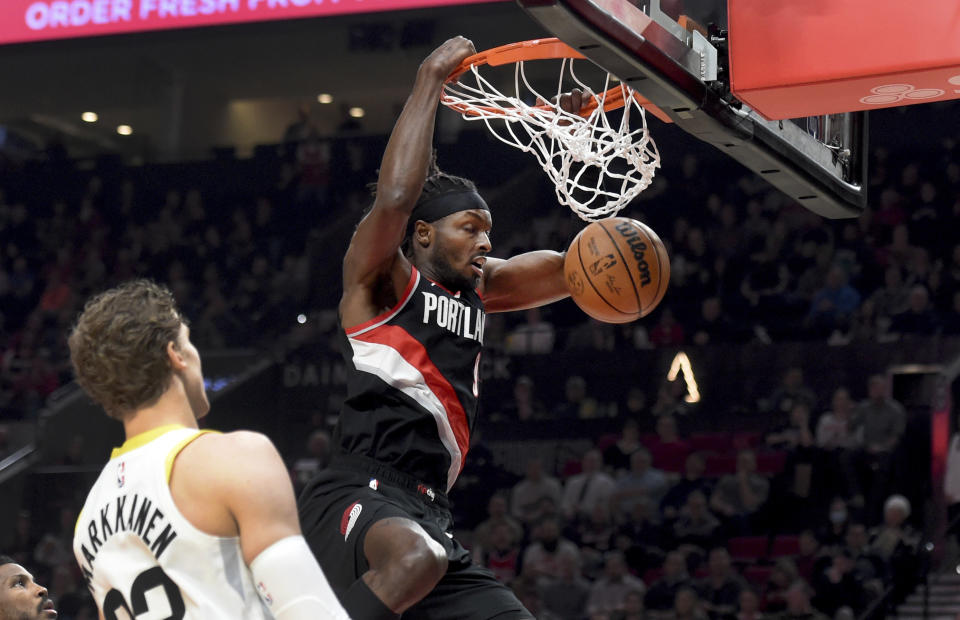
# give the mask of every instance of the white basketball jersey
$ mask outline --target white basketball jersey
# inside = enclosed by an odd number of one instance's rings
[[[168,483],[176,454],[203,432],[172,424],[133,437],[115,450],[89,494],[78,520],[73,543],[75,554],[87,583],[106,620],[120,619],[153,620],[167,619],[222,620],[272,619],[260,600],[249,570],[244,562],[238,537],[222,538],[203,533],[187,521],[174,504]]]

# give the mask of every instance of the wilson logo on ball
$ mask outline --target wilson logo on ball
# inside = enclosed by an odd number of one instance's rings
[[[628,222],[624,222],[616,225],[616,230],[620,232],[626,239],[636,261],[641,278],[641,286],[644,287],[651,283],[650,269],[648,264],[644,257],[644,253],[647,249],[646,244],[639,238],[637,230]]]

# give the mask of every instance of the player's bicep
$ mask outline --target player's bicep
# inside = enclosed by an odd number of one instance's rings
[[[500,312],[524,309],[544,305],[570,296],[564,278],[564,255],[555,251],[541,250],[521,254],[506,260],[489,258],[485,264],[482,289],[485,307],[488,312]]]
[[[225,486],[225,500],[237,524],[244,560],[248,565],[265,549],[281,539],[300,534],[300,530],[293,487],[285,465],[276,449],[268,438],[258,433],[240,431],[223,436],[221,467],[227,482]]]
[[[368,280],[381,274],[389,272],[395,261],[401,258],[400,248],[405,236],[409,213],[401,209],[376,206],[361,220],[352,238],[344,259],[344,284],[345,288]]]

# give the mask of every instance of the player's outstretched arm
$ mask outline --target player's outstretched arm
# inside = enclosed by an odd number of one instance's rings
[[[183,513],[192,521],[196,509],[203,510],[204,522],[201,528],[223,536],[238,535],[245,564],[249,567],[261,597],[277,620],[311,620],[317,618],[348,618],[301,534],[293,489],[285,464],[269,439],[259,433],[240,431],[221,435],[203,435],[187,446],[176,459],[171,480],[171,489]]]
[[[481,291],[484,296],[484,305],[487,312],[504,312],[542,306],[567,297],[570,293],[566,285],[563,268],[565,254],[543,250],[525,253],[506,260],[490,258],[485,263]],[[577,112],[590,101],[579,88],[560,95],[559,106],[567,112]]]
[[[483,294],[485,310],[489,312],[501,312],[525,309],[545,305],[569,296],[569,292],[564,277],[564,254],[546,250],[523,253],[507,260],[491,258],[485,262],[481,290]]]
[[[474,44],[462,37],[456,37],[447,41],[431,53],[420,66],[413,89],[390,136],[381,165],[373,208],[359,224],[344,258],[344,297],[348,296],[352,287],[373,284],[382,275],[391,273],[391,269],[402,257],[399,250],[405,234],[408,219],[421,193],[427,174],[431,156],[436,112],[445,79],[465,58],[475,53]],[[406,278],[400,275],[399,290],[406,284]],[[409,266],[403,270],[409,275]]]

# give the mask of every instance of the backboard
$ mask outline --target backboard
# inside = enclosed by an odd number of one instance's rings
[[[549,31],[643,95],[662,110],[679,128],[724,152],[809,209],[828,218],[857,217],[866,203],[867,112],[844,112],[791,120],[769,120],[732,93],[728,47],[736,42],[728,39],[725,23],[704,26],[672,9],[682,8],[682,0],[635,0],[638,6],[626,0],[516,0],[524,10]],[[713,9],[714,16],[724,16],[723,0],[701,0],[697,3]]]

